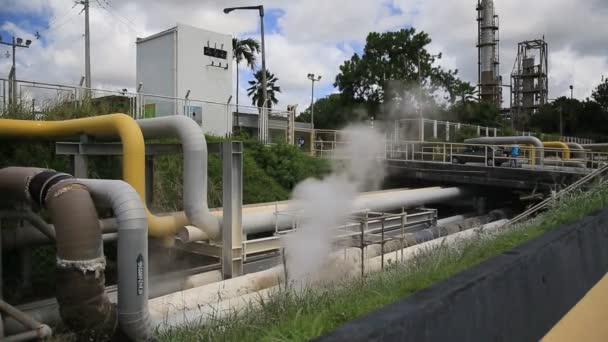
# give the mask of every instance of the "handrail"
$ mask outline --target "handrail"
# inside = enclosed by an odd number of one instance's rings
[[[573,183],[556,194],[546,199],[505,223],[502,227],[507,227],[516,223],[547,207],[549,205],[556,200],[573,191],[579,188],[591,180],[599,176],[608,170],[608,162],[600,168]]]

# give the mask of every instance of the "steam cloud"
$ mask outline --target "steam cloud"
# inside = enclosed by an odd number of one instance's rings
[[[336,161],[333,173],[321,180],[315,179],[308,179],[298,184],[294,190],[292,205],[289,210],[297,213],[300,223],[297,230],[286,237],[285,241],[288,275],[291,281],[299,283],[305,283],[324,279],[328,258],[332,251],[331,243],[335,233],[333,227],[346,223],[349,215],[354,209],[354,201],[358,193],[364,190],[376,190],[381,184],[385,171],[383,164],[378,158],[383,156],[385,152],[385,137],[383,133],[368,127],[354,126],[345,128],[342,139],[347,142],[336,149],[334,157]]]

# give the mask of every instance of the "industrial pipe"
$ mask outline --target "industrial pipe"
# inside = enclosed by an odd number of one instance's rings
[[[44,339],[52,335],[52,329],[48,325],[39,323],[26,314],[2,300],[0,300],[0,311],[5,313],[20,323],[30,331],[12,336],[5,337],[2,341],[24,341],[34,339]],[[0,332],[0,338],[4,337],[3,332]],[[0,320],[0,326],[2,323]]]
[[[205,232],[212,239],[218,239],[220,235],[219,220],[210,213],[207,200],[207,166],[208,152],[205,137],[197,123],[186,116],[168,116],[149,119],[137,120],[145,139],[176,137],[181,141],[183,156],[183,204],[185,213],[190,223]]]
[[[7,137],[25,139],[29,138],[48,139],[54,139],[70,137],[85,134],[97,137],[106,137],[113,138],[118,135],[123,145],[123,179],[137,191],[141,199],[145,202],[145,148],[143,136],[137,123],[130,116],[123,114],[112,114],[101,116],[61,121],[39,121],[0,119],[0,137]],[[188,224],[188,220],[183,212],[175,213],[168,216],[156,216],[148,211],[147,213],[149,234],[154,237],[161,238],[172,236],[180,228]]]
[[[467,139],[465,141],[466,144],[478,144],[497,145],[520,144],[529,144],[533,145],[538,152],[536,155],[536,165],[543,166],[544,154],[544,146],[542,142],[537,138],[532,136],[507,136],[503,137],[483,137],[479,138]]]
[[[19,219],[29,222],[32,226],[26,225],[17,229],[3,229],[1,233],[2,249],[11,250],[19,249],[25,247],[33,247],[51,244],[55,242],[55,230],[54,225],[47,223],[34,213],[27,211],[24,212],[16,211],[14,212],[0,212],[0,218]],[[108,240],[112,240],[117,230],[117,226],[116,219],[112,218],[108,218],[99,220],[99,225],[104,238],[104,242]],[[52,239],[48,236],[42,233],[40,229],[45,229],[54,236]]]
[[[565,144],[569,147],[573,157],[577,159],[581,159],[585,160],[586,158],[586,153],[584,148],[581,144],[575,143],[570,142]]]
[[[259,303],[271,298],[277,290],[277,286],[284,274],[282,265],[270,269],[220,282],[199,287],[157,298],[151,300],[150,304],[153,326],[161,327],[174,327],[181,326],[196,319],[201,324],[211,318],[220,319],[227,314],[242,312],[242,309],[259,307]],[[444,245],[451,246],[454,242],[478,236],[481,231],[493,231],[508,221],[504,219],[483,225],[479,228],[473,228],[462,231],[440,238],[407,247],[401,251],[385,251],[384,257],[378,254],[367,254],[368,258],[365,265],[366,273],[381,271],[381,261],[395,263],[395,259],[390,256],[395,254],[402,255],[403,261],[411,260],[424,251],[428,251],[431,246],[435,248]],[[332,276],[342,280],[360,275],[360,250],[356,248],[350,248],[334,253],[329,257],[333,259]]]
[[[372,192],[363,194],[356,198],[353,204],[353,211],[369,210],[374,211],[390,211],[403,208],[421,206],[427,204],[446,202],[464,197],[467,193],[465,189],[454,187],[450,188],[430,187],[431,188],[411,189],[402,189]],[[243,207],[242,216],[242,225],[243,233],[250,234],[272,231],[275,229],[275,224],[278,229],[290,228],[293,224],[293,218],[288,215],[277,215],[279,212],[289,210],[291,201],[281,201],[283,202],[250,205]],[[195,234],[183,227],[177,235],[183,238],[182,242],[193,242],[187,239]],[[221,219],[224,213],[220,210],[212,211],[213,215]]]
[[[94,204],[86,187],[69,175],[49,170],[34,168],[10,167],[0,170],[0,192],[7,194],[14,199],[23,201],[28,200],[48,209],[55,226],[57,253],[56,267],[57,295],[62,319],[68,327],[77,332],[95,339],[108,338],[114,329],[116,318],[114,309],[105,292],[105,284],[104,271],[106,263],[103,253],[101,232],[98,223],[97,213]]]
[[[556,141],[550,141],[548,142],[543,142],[544,147],[547,148],[551,148],[560,149],[562,154],[562,160],[569,160],[571,156],[570,155],[570,149],[567,144],[562,142]]]
[[[118,273],[117,289],[118,294],[117,309],[118,323],[121,330],[133,341],[144,341],[150,338],[151,333],[148,306],[148,253],[147,224],[145,207],[136,191],[127,183],[117,180],[104,180],[78,179],[78,182],[86,186],[89,190],[98,206],[106,204],[112,208],[118,223],[118,244],[117,251]]]

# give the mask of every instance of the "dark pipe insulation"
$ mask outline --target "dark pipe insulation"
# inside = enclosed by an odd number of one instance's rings
[[[9,167],[0,170],[0,191],[8,194],[18,201],[28,200],[40,206],[48,209],[56,231],[57,257],[57,297],[63,322],[72,330],[79,333],[80,337],[89,340],[108,340],[114,332],[117,324],[115,307],[109,300],[105,292],[105,282],[104,271],[106,264],[102,243],[102,235],[94,203],[87,188],[70,175],[49,170],[35,168]]]

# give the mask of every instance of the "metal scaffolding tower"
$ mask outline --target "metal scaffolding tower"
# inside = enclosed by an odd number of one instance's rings
[[[494,0],[479,0],[477,5],[478,39],[477,45],[478,51],[478,79],[479,97],[481,101],[495,104],[499,109],[502,105],[502,79],[499,68],[500,63],[499,52],[499,17],[495,13]]]
[[[512,102],[511,104],[512,114],[518,128],[525,128],[529,118],[537,112],[539,107],[548,102],[548,45],[543,38],[529,41],[520,42],[518,45],[518,53],[516,58],[511,76],[512,88]]]

